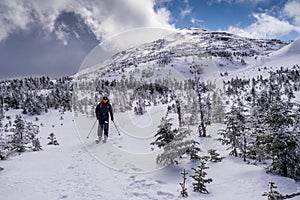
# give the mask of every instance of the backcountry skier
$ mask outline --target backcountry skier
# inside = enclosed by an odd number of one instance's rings
[[[107,96],[104,96],[100,102],[96,107],[95,111],[98,122],[98,130],[97,134],[98,136],[98,140],[95,142],[101,142],[103,134],[103,130],[104,132],[104,138],[103,142],[106,142],[108,136],[109,124],[109,115],[112,121],[114,120],[113,114],[113,110],[111,105]]]

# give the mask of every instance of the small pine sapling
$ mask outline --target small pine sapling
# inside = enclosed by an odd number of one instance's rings
[[[209,161],[214,162],[221,162],[224,157],[220,157],[220,154],[215,151],[217,150],[213,149],[212,149],[208,150],[209,157],[210,155]]]
[[[59,145],[59,144],[56,138],[54,133],[50,133],[48,137],[48,138],[50,141],[49,140],[48,145]]]
[[[183,172],[180,173],[183,175],[182,179],[183,177],[183,182],[179,183],[179,184],[181,187],[181,192],[180,192],[183,198],[184,197],[188,197],[188,194],[187,189],[185,183],[186,185],[186,178],[187,180],[186,175],[189,173],[187,172],[186,172],[185,168]]]
[[[36,138],[32,140],[33,151],[38,151],[42,150],[42,147],[40,142],[38,138]]]
[[[211,182],[214,181],[210,178],[205,179],[205,176],[208,174],[204,171],[209,168],[206,165],[205,161],[201,161],[199,166],[196,168],[192,168],[193,172],[194,170],[194,175],[190,176],[191,177],[194,179],[194,182],[192,183],[193,187],[193,191],[196,192],[205,193],[209,193],[207,189],[206,188],[206,184]]]
[[[268,199],[269,200],[278,200],[283,199],[282,193],[281,195],[277,190],[276,191],[277,187],[274,182],[269,182],[269,190],[268,192],[264,192],[262,195],[262,196],[266,196]]]
[[[269,190],[268,192],[264,192],[262,195],[262,196],[266,196],[268,199],[269,200],[278,200],[289,199],[293,198],[297,196],[300,196],[300,192],[293,193],[291,194],[283,195],[276,190],[273,189],[277,189],[277,187],[274,182],[269,182]]]

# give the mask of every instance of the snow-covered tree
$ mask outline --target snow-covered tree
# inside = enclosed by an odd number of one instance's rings
[[[48,145],[59,145],[59,144],[54,133],[50,133],[48,137],[49,140]]]
[[[221,162],[224,157],[220,157],[220,154],[218,153],[217,152],[215,149],[209,149],[208,151],[209,157],[210,155],[209,161],[214,162]]]
[[[24,121],[22,117],[23,116],[17,115],[13,125],[15,128],[14,127],[14,132],[12,136],[12,140],[9,141],[9,142],[11,146],[10,148],[19,152],[24,152],[26,148],[27,147],[31,147],[27,145],[31,143],[39,132],[39,127],[30,122]]]
[[[38,151],[42,150],[42,147],[40,142],[38,138],[36,138],[32,140],[33,151]]]
[[[196,84],[195,88],[198,98],[198,104],[199,108],[200,120],[198,128],[199,136],[202,137],[206,137],[206,128],[207,126],[210,122],[209,114],[210,112],[210,101],[207,99],[210,97],[205,96],[205,93],[207,93],[209,89],[207,85],[203,82],[200,82],[199,79],[197,79],[195,84]]]
[[[157,159],[157,163],[164,165],[178,164],[180,158],[181,158],[185,155],[191,156],[190,157],[190,159],[199,159],[198,153],[202,150],[198,147],[199,143],[193,140],[188,140],[186,139],[189,134],[190,136],[191,130],[184,128],[179,128],[178,130],[174,130],[174,138],[171,142],[166,144],[163,148],[164,150],[162,154],[158,155]]]
[[[296,120],[299,119],[293,113],[293,103],[289,102],[285,102],[277,98],[277,100],[272,103],[268,111],[265,113],[264,117],[269,133],[265,137],[267,141],[266,151],[271,155],[273,162],[269,167],[269,171],[286,177],[290,177],[295,179],[300,180],[300,163],[299,159],[300,155],[300,146],[299,139],[300,127],[295,124],[300,123]]]
[[[262,196],[266,196],[268,199],[269,200],[279,200],[283,199],[283,195],[279,193],[276,189],[277,189],[277,187],[274,182],[269,182],[269,190],[268,192],[264,192],[262,195]]]
[[[159,126],[158,125],[158,130],[156,134],[155,133],[156,140],[150,144],[153,145],[157,145],[159,149],[160,148],[164,147],[167,144],[171,142],[174,138],[174,130],[172,130],[172,122],[171,124],[172,119],[165,117],[163,117]]]
[[[13,141],[12,139],[11,143],[13,147],[12,148],[19,152],[24,152],[25,150],[25,127],[25,123],[22,118],[21,116],[17,115],[15,120],[14,123],[15,128],[13,136]]]
[[[247,128],[246,125],[246,117],[244,113],[245,111],[242,104],[236,104],[238,105],[233,104],[230,111],[226,113],[225,120],[226,127],[225,129],[220,131],[219,133],[222,137],[218,139],[223,143],[221,144],[229,145],[228,149],[232,149],[233,150],[229,153],[232,155],[237,157],[238,155],[238,150],[240,150],[245,156],[247,147],[245,147],[245,137],[246,139],[245,132]]]

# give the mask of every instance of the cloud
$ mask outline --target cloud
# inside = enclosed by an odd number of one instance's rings
[[[298,1],[291,1],[287,3],[284,8],[283,11],[285,15],[293,19],[295,24],[300,25],[300,2]]]
[[[32,19],[30,16],[30,9],[29,9],[24,6],[22,1],[14,1],[2,0],[0,4],[0,14],[1,12],[0,19],[0,41],[4,39],[11,33],[17,30],[25,30],[32,21]]]
[[[0,20],[0,41],[5,40],[13,31],[29,29],[30,25],[38,23],[45,32],[54,33],[56,34],[58,39],[62,41],[66,44],[66,34],[61,29],[55,30],[55,23],[62,12],[71,12],[81,17],[90,29],[99,40],[106,37],[128,30],[138,27],[150,27],[173,28],[174,26],[170,24],[170,13],[166,8],[161,7],[154,9],[156,3],[155,0],[104,0],[100,1],[96,0],[53,0],[49,1],[31,0],[2,0],[0,3],[0,9],[1,13]]]
[[[252,15],[254,19],[253,23],[246,27],[234,26],[229,26],[226,31],[242,36],[254,38],[277,38],[285,36],[291,34],[295,33],[300,34],[300,12],[299,14],[300,6],[300,1],[293,0],[288,2],[280,9],[276,10],[276,9],[270,8],[270,10],[263,13],[253,13]],[[274,9],[277,11],[274,13]],[[245,0],[239,0],[242,1],[247,1]],[[232,0],[227,0],[230,1]]]
[[[181,18],[187,17],[186,16],[191,14],[192,10],[191,8],[187,6],[185,9],[181,9],[180,14]]]
[[[204,20],[202,20],[192,17],[190,20],[191,23],[194,24],[199,24],[204,22]]]
[[[253,14],[253,18],[254,17],[256,21],[252,24],[249,26],[245,28],[241,28],[233,26],[230,26],[227,31],[235,34],[247,37],[256,38],[277,38],[278,36],[282,36],[290,33],[294,31],[300,33],[300,27],[294,25],[285,20],[281,20],[275,17],[269,15],[265,13],[261,13],[263,14]]]

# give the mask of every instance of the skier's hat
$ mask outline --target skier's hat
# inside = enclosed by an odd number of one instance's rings
[[[102,100],[108,100],[108,97],[107,96],[103,96]]]

